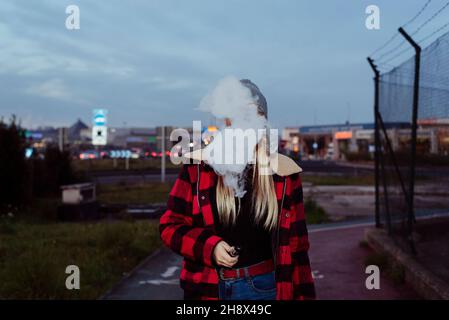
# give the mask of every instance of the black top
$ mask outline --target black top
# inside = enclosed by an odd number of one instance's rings
[[[248,266],[272,258],[271,241],[271,232],[263,228],[262,224],[258,225],[255,221],[255,214],[252,208],[252,169],[250,166],[246,171],[246,183],[245,188],[246,192],[240,200],[241,207],[239,212],[239,202],[237,197],[235,197],[237,214],[236,223],[230,226],[221,224],[219,219],[216,198],[216,189],[212,189],[211,196],[211,201],[217,235],[221,237],[231,246],[237,246],[241,247],[238,261],[232,268],[238,268]]]

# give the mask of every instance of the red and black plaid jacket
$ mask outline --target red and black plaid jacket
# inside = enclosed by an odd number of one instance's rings
[[[190,164],[184,165],[169,195],[168,208],[160,220],[160,231],[163,242],[170,248],[184,257],[183,265],[180,277],[180,283],[187,299],[218,299],[218,276],[216,268],[212,260],[213,249],[218,242],[222,240],[214,231],[214,220],[209,195],[211,189],[216,187],[217,176],[211,167],[201,162],[201,164]],[[275,188],[280,210],[277,229],[274,237],[275,259],[276,267],[275,272],[277,295],[276,300],[309,299],[315,298],[315,292],[308,255],[309,244],[305,219],[301,180],[298,172],[287,176],[274,175]]]

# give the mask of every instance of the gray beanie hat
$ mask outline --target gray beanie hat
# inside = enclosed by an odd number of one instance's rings
[[[252,96],[256,99],[255,103],[256,102],[258,109],[259,112],[264,115],[265,118],[267,118],[267,103],[266,99],[257,86],[257,85],[248,79],[241,79],[240,82],[251,91]]]

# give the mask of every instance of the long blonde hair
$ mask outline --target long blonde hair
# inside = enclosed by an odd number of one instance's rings
[[[253,191],[252,196],[252,208],[255,213],[255,224],[263,224],[264,229],[271,230],[277,225],[278,205],[272,174],[261,174],[262,170],[266,170],[269,163],[269,158],[267,150],[267,142],[263,137],[255,148],[255,163],[252,178]],[[220,221],[222,223],[229,225],[235,224],[237,216],[234,194],[233,190],[224,184],[224,180],[222,176],[218,176],[216,195],[216,199]]]

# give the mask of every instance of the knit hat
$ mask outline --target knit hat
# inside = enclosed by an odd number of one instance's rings
[[[258,108],[259,113],[263,114],[266,119],[267,117],[267,103],[266,99],[259,89],[256,84],[254,84],[251,80],[247,79],[241,79],[240,82],[251,91],[252,96],[255,98],[255,102]]]

